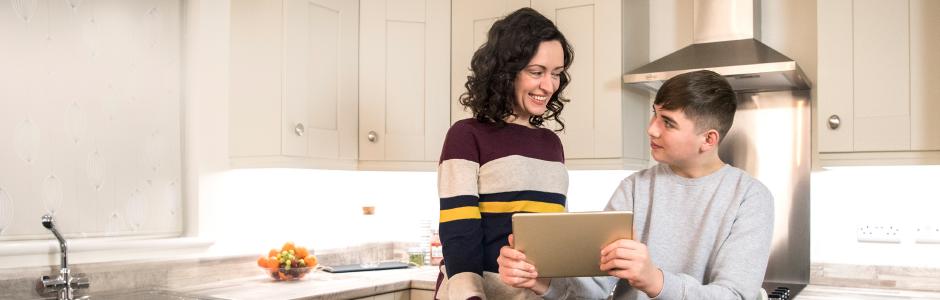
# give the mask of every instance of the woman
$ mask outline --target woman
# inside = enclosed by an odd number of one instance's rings
[[[551,21],[530,8],[522,8],[494,23],[489,31],[487,42],[475,52],[471,61],[472,74],[465,85],[467,92],[461,95],[460,103],[472,111],[473,117],[456,122],[449,130],[445,140],[438,170],[440,205],[440,235],[443,245],[444,265],[436,294],[438,299],[515,299],[537,298],[530,290],[509,287],[500,282],[496,260],[512,229],[511,215],[518,212],[564,212],[568,180],[560,138],[551,130],[543,127],[546,120],[554,120],[561,131],[565,124],[558,118],[566,101],[559,96],[569,82],[568,70],[574,55],[565,38]]]

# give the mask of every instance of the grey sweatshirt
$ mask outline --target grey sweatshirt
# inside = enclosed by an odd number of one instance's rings
[[[758,296],[768,260],[774,221],[773,199],[769,189],[740,169],[726,165],[714,173],[698,178],[691,179],[678,176],[668,166],[662,164],[637,172],[623,180],[605,209],[635,211],[633,224],[638,240],[647,245],[652,262],[664,272],[664,287],[656,299],[753,299]],[[614,299],[650,299],[645,293],[629,286],[628,282],[614,277],[553,278],[544,299],[606,299],[615,287]]]

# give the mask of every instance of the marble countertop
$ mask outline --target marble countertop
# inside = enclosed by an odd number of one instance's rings
[[[228,280],[174,289],[173,291],[195,296],[245,300],[263,299],[348,299],[368,296],[410,289],[434,290],[438,272],[438,267],[422,267],[405,269],[343,273],[336,274],[320,271],[312,272],[301,280],[280,282],[274,281],[268,276],[262,275],[251,277]]]
[[[290,282],[277,282],[264,275],[223,281],[177,289],[174,291],[196,296],[236,299],[350,299],[410,289],[434,290],[438,271],[437,267],[422,267],[405,269],[334,274],[320,271],[310,273],[302,280]],[[874,289],[813,285],[808,285],[795,299],[809,300],[833,300],[837,299],[864,300],[884,299],[893,300],[940,300],[940,293],[936,292],[915,291],[891,289]]]
[[[926,300],[940,300],[940,293],[936,292],[918,291],[891,289],[882,289],[860,288],[831,286],[815,285],[809,285],[799,294],[794,298],[801,300],[833,300],[837,299],[848,300]]]

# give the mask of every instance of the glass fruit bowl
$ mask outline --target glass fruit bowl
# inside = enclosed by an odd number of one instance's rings
[[[314,267],[293,267],[289,268],[281,266],[283,267],[272,268],[270,267],[261,267],[270,277],[276,281],[292,281],[301,279],[310,272],[316,268]]]
[[[302,278],[317,266],[317,260],[312,251],[304,247],[297,246],[292,242],[286,242],[280,249],[274,248],[270,249],[267,255],[263,255],[258,258],[257,264],[276,281],[285,281],[298,280]]]

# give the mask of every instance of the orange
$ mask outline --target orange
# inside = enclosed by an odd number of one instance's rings
[[[281,250],[283,251],[287,251],[294,250],[295,248],[295,246],[293,242],[288,241],[283,245]]]
[[[260,256],[257,261],[257,263],[260,267],[267,268],[268,268],[268,258],[263,256]]]
[[[279,267],[279,262],[276,256],[272,256],[267,259],[267,267],[270,268],[275,268]]]
[[[299,258],[304,258],[308,256],[309,254],[308,250],[304,247],[296,247],[295,250],[295,256]]]
[[[274,248],[273,248],[269,251],[268,256],[271,257],[269,256],[274,256],[276,257],[281,252]]]
[[[306,267],[315,267],[317,264],[317,260],[315,256],[311,255],[309,256],[308,256],[303,259],[305,263]]]

